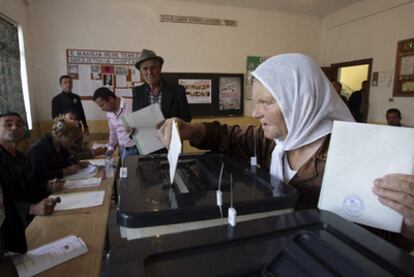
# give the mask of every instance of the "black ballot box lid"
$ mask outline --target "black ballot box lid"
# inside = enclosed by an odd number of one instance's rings
[[[313,210],[305,210],[296,212],[239,223],[236,227],[221,226],[124,242],[117,247],[111,250],[108,271],[110,276],[267,276],[410,276],[414,276],[414,257],[357,225],[329,212]]]
[[[169,170],[169,165],[166,155],[161,154],[142,156],[128,156],[125,161],[125,165],[128,169],[128,178],[119,183],[119,198],[117,212],[117,221],[119,225],[129,228],[137,228],[220,218],[222,214],[227,217],[227,211],[230,204],[230,173],[233,177],[234,203],[238,215],[254,214],[279,210],[293,209],[297,199],[297,192],[293,187],[273,180],[267,172],[231,156],[221,154],[208,153],[192,155],[181,155],[178,162],[174,183],[170,185]],[[223,204],[221,212],[217,205],[216,194],[221,167],[224,162],[224,168],[221,186],[223,198]]]

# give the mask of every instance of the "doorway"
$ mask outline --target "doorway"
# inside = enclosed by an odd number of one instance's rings
[[[367,122],[369,106],[369,87],[373,58],[365,59],[353,61],[337,63],[330,66],[333,79],[341,83],[342,85],[341,95],[344,95],[348,100],[348,105],[353,115],[357,122]],[[362,86],[364,82],[365,86]]]

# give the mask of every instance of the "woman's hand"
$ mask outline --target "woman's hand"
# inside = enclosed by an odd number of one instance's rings
[[[184,121],[179,118],[174,117],[161,122],[157,125],[158,131],[158,137],[165,146],[169,149],[169,147],[171,140],[172,129],[172,125],[175,120],[179,132],[181,140],[189,140],[194,143],[198,143],[201,142],[205,135],[205,128],[203,124],[199,123],[189,123]]]
[[[374,184],[373,192],[377,195],[380,202],[401,214],[404,218],[402,230],[402,235],[411,240],[414,241],[414,175],[398,174],[388,174],[381,178],[375,179]]]

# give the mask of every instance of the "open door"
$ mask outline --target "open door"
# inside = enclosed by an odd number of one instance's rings
[[[329,70],[329,74],[331,74],[331,80],[336,80],[342,84],[342,94],[348,98],[348,103],[350,110],[357,122],[367,122],[369,103],[369,93],[371,72],[373,59],[366,59],[332,64]],[[361,85],[366,81],[365,86]]]

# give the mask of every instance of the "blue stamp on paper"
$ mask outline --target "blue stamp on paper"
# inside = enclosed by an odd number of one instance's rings
[[[343,209],[346,214],[353,217],[357,217],[361,216],[364,212],[364,203],[362,199],[358,196],[354,194],[350,194],[346,196],[345,197],[343,201]]]

